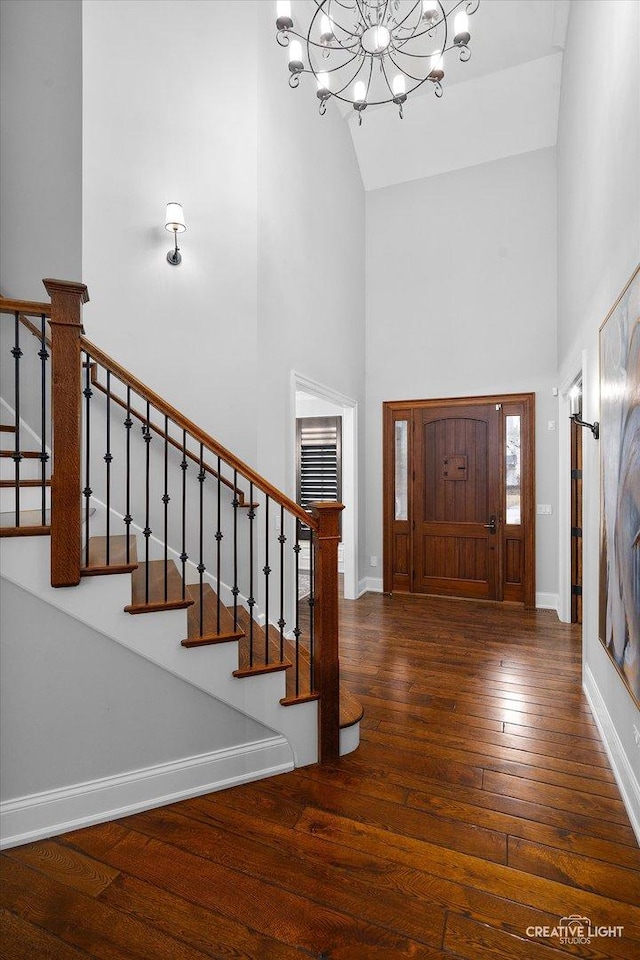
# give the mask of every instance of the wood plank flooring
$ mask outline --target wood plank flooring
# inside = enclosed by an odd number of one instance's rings
[[[553,613],[456,600],[371,596],[341,604],[341,660],[345,687],[365,704],[361,748],[331,766],[309,768],[11,850],[2,855],[2,958],[193,960],[197,958],[285,960],[307,956],[335,960],[386,960],[393,957],[460,960],[552,960],[567,956],[637,960],[640,956],[640,853],[582,689],[579,629],[559,624]],[[590,919],[592,927],[624,928],[622,936],[596,936],[588,943],[561,943],[559,937],[532,928],[553,928],[571,914]]]

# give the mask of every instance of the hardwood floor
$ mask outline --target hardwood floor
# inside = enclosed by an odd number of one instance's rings
[[[366,705],[360,749],[332,766],[306,768],[287,775],[184,802],[8,851],[2,856],[3,958],[190,960],[198,958],[285,960],[307,956],[337,960],[385,960],[389,957],[552,960],[561,956],[640,958],[640,853],[581,687],[579,628],[559,624],[554,614],[473,602],[369,595],[357,602],[341,602],[341,647],[344,682]],[[531,928],[555,928],[570,914],[588,918],[594,928],[624,928],[622,936],[596,936],[589,943],[561,944],[560,938]]]

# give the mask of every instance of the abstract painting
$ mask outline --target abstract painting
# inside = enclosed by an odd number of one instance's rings
[[[600,329],[601,501],[599,624],[599,637],[636,703],[640,704],[640,267],[638,267]]]

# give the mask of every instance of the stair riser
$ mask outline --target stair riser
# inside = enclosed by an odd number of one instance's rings
[[[20,467],[19,472],[21,480],[37,480],[41,479],[41,462],[37,459],[23,459],[20,463]],[[16,477],[15,463],[12,459],[4,457],[0,459],[0,480],[6,480],[15,481]],[[48,464],[45,473],[46,478],[50,478],[50,470]]]
[[[42,506],[42,491],[40,487],[20,487],[19,506],[20,512],[25,511],[40,510]],[[16,509],[16,492],[15,488],[0,488],[0,512],[14,512]],[[45,487],[45,503],[46,509],[50,509],[51,495],[51,491],[49,487]]]

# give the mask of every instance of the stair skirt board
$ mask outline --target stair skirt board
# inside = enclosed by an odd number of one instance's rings
[[[72,589],[55,589],[50,587],[49,541],[33,537],[12,539],[0,553],[0,571],[5,578],[144,658],[160,666],[206,693],[219,699],[285,737],[293,750],[295,767],[317,763],[317,701],[310,701],[292,706],[282,706],[279,701],[287,694],[284,670],[240,679],[232,677],[232,671],[238,667],[237,641],[187,650],[179,643],[186,634],[187,614],[183,609],[132,617],[122,611],[130,599],[129,577],[84,577],[80,585]],[[359,737],[359,723],[340,732],[341,755],[357,747],[354,737]]]
[[[266,739],[100,779],[0,803],[0,843],[4,849],[132,814],[293,770],[294,765],[291,747],[283,736],[273,736]]]

